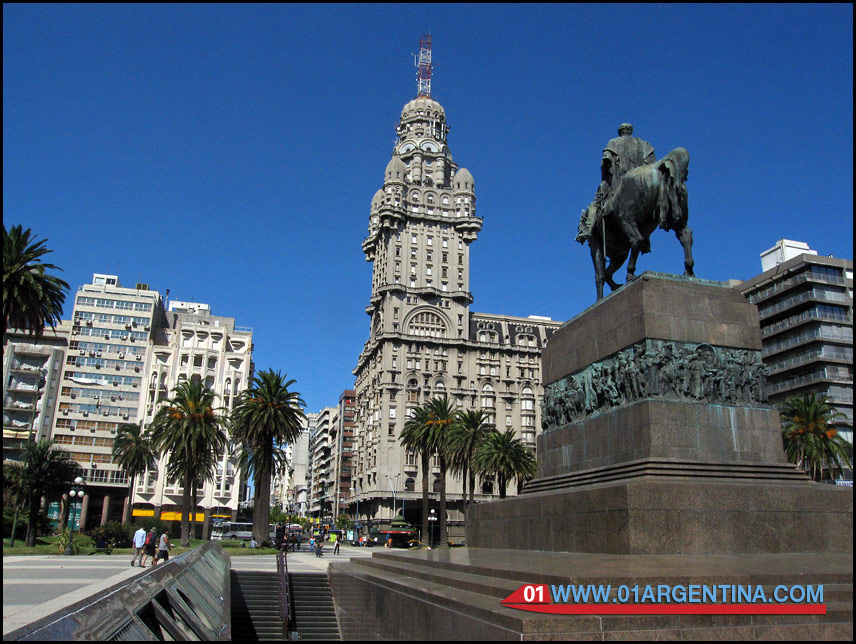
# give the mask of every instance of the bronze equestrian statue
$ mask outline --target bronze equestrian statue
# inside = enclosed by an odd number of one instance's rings
[[[639,254],[650,252],[650,237],[655,229],[673,230],[684,248],[685,258],[685,275],[693,276],[692,231],[687,225],[688,215],[686,182],[689,156],[685,149],[678,147],[659,161],[655,161],[654,150],[647,142],[632,136],[632,126],[624,122],[619,128],[619,137],[610,141],[604,151],[601,167],[602,179],[594,200],[582,213],[577,238],[580,243],[589,243],[594,266],[598,300],[603,297],[603,285],[605,281],[614,290],[618,288],[612,277],[629,256],[627,282],[635,279],[636,264]]]

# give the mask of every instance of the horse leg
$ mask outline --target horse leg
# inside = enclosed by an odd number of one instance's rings
[[[610,285],[611,290],[616,291],[620,286],[611,278],[614,274],[621,266],[627,257],[629,250],[625,249],[610,258],[609,266],[605,269],[604,280]]]
[[[596,238],[589,240],[590,251],[594,268],[597,294],[597,300],[603,299],[603,290],[605,267],[604,269],[605,261],[600,244]]]
[[[633,249],[630,253],[630,258],[628,262],[627,271],[627,283],[628,283],[636,279],[635,272],[638,258],[640,253],[640,249]]]
[[[636,250],[640,250],[643,252],[647,252],[645,245],[645,239],[639,230],[637,223],[634,219],[628,219],[621,217],[618,218],[622,230],[626,236],[631,249]]]
[[[688,227],[684,227],[683,229],[675,231],[676,236],[682,245],[684,250],[685,258],[685,276],[694,276],[693,268],[694,266],[694,261],[692,255],[692,249],[693,241],[692,230]]]

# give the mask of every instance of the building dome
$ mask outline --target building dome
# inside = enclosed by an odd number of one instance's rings
[[[376,212],[382,204],[384,200],[385,196],[383,189],[379,189],[375,194],[371,202],[371,212]]]
[[[474,180],[470,172],[465,168],[460,168],[455,175],[452,181],[453,192],[474,192]]]
[[[385,173],[385,183],[397,182],[398,183],[404,183],[407,172],[407,167],[398,155],[394,155],[387,166]]]
[[[402,109],[401,118],[402,121],[410,119],[419,116],[437,118],[445,120],[445,112],[443,107],[436,101],[427,97],[419,97],[408,102]]]

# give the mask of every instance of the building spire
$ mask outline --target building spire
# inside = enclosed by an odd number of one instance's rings
[[[431,47],[432,39],[430,34],[420,36],[420,50],[416,61],[417,73],[417,85],[418,92],[417,97],[424,97],[429,98],[431,95],[431,79],[433,67],[431,60]]]

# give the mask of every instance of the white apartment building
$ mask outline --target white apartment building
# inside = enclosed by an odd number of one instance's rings
[[[228,415],[237,403],[240,395],[251,383],[254,372],[252,357],[252,329],[235,325],[235,318],[212,315],[208,304],[172,301],[153,335],[149,359],[146,364],[143,401],[141,416],[146,426],[150,425],[159,406],[171,396],[175,388],[184,381],[198,380],[215,393],[222,414]],[[206,482],[197,499],[198,512],[202,514],[203,530],[207,531],[209,519],[235,520],[237,514],[240,492],[240,479],[232,458],[234,447],[231,443],[220,457],[214,480]],[[180,481],[167,481],[164,475],[167,456],[163,455],[156,469],[140,477],[134,496],[134,516],[152,515],[167,520],[177,520],[180,511],[183,489]]]

